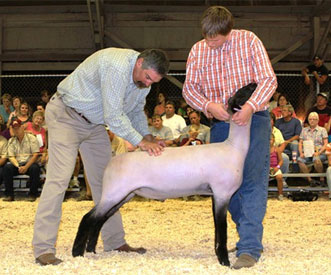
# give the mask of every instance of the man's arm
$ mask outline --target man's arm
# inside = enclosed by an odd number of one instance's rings
[[[25,174],[27,172],[31,165],[37,161],[39,154],[40,153],[33,153],[32,157],[31,157],[25,165],[20,167],[19,168],[18,172],[21,174]]]

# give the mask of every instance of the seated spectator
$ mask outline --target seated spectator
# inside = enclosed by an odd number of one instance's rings
[[[159,115],[153,115],[152,120],[152,126],[149,127],[149,129],[150,133],[157,139],[166,141],[165,142],[166,146],[171,146],[173,143],[173,135],[171,130],[169,127],[163,126],[163,122],[161,116]]]
[[[169,127],[172,131],[175,142],[176,144],[179,140],[179,137],[186,125],[184,118],[179,115],[175,114],[175,106],[174,102],[170,101],[169,100],[166,104],[165,115],[162,116],[163,124],[164,126]]]
[[[187,115],[186,110],[188,105],[184,99],[185,98],[180,98],[179,103],[179,107],[177,113],[177,114],[182,116],[185,120],[186,117],[188,117],[188,113]]]
[[[326,128],[328,134],[330,134],[331,116],[331,107],[327,105],[328,99],[328,95],[325,93],[318,93],[316,101],[316,105],[311,108],[307,111],[307,117],[305,121],[305,126],[309,126],[308,119],[309,115],[311,112],[315,112],[319,115],[319,119],[318,126]]]
[[[22,125],[24,125],[24,127],[26,127],[26,123],[31,121],[30,112],[30,107],[28,103],[26,102],[22,102],[20,106],[19,111],[17,116],[11,118],[10,124],[13,120],[13,119],[17,119],[16,118],[20,120]],[[10,126],[9,127],[9,128],[11,136],[13,136],[13,132]]]
[[[19,113],[19,110],[22,100],[23,102],[22,98],[18,97],[19,96],[15,96],[12,101],[13,103],[14,111],[10,113],[7,124],[8,129],[9,127],[10,122],[13,117],[17,117]]]
[[[144,111],[148,124],[148,126],[152,126],[152,120],[149,109],[148,109],[146,105],[144,107]]]
[[[12,98],[10,94],[6,93],[4,94],[3,94],[1,98],[2,100],[2,105],[0,105],[0,114],[1,114],[3,118],[5,123],[7,124],[10,114],[14,111],[14,107],[12,105]]]
[[[325,152],[327,144],[327,140],[328,136],[325,128],[318,126],[319,117],[316,112],[310,112],[308,119],[309,126],[304,128],[300,134],[299,149],[299,154],[298,162],[300,169],[303,173],[310,173],[306,164],[313,163],[315,170],[319,173],[323,173],[323,162],[327,160]],[[312,187],[319,183],[310,177],[307,178]],[[321,176],[320,180],[323,185],[324,182],[324,178]]]
[[[14,135],[8,142],[7,156],[10,161],[3,167],[3,177],[5,185],[5,196],[4,201],[14,201],[13,177],[19,174],[28,174],[30,177],[30,184],[29,201],[35,201],[38,194],[38,188],[40,181],[40,168],[36,161],[37,161],[39,153],[39,145],[37,139],[34,135],[24,132],[24,127],[19,119],[15,118],[12,121],[11,126],[13,130]]]
[[[196,145],[200,145],[203,144],[202,140],[201,140],[197,138],[199,134],[199,130],[197,125],[193,124],[194,125],[189,126],[188,137],[183,138],[180,144],[180,146]]]
[[[274,126],[276,119],[275,120],[275,115],[272,113],[270,113],[271,131],[275,140],[275,145],[281,153],[282,158],[283,162],[280,169],[281,169],[282,174],[287,174],[289,171],[289,162],[290,164],[289,156],[283,152],[286,146],[283,136],[281,132],[278,128]],[[288,187],[287,183],[286,182],[286,178],[283,176],[282,175],[283,181],[283,187]]]
[[[311,79],[308,74],[312,74],[313,76],[320,85],[322,85],[326,82],[328,75],[328,70],[323,63],[324,62],[319,56],[315,55],[313,59],[313,64],[310,65],[302,69],[302,74],[304,77],[304,83],[307,85],[313,84],[312,83]]]
[[[40,166],[44,166],[46,164],[47,160],[47,142],[46,131],[42,126],[44,122],[44,113],[41,111],[35,111],[33,114],[32,118],[32,122],[27,122],[26,125],[25,131],[30,133],[36,136],[39,145],[40,151],[40,155],[37,162],[38,162]]]
[[[157,100],[155,101],[157,101],[156,105],[154,109],[154,114],[160,115],[160,116],[164,115],[165,111],[166,99],[164,93],[160,92],[157,96]]]
[[[39,101],[36,105],[36,109],[37,111],[41,111],[45,113],[46,105],[42,100],[40,103]]]
[[[282,108],[282,118],[276,120],[275,125],[281,132],[285,141],[284,140],[285,146],[284,153],[289,154],[287,155],[292,155],[292,160],[296,161],[296,157],[298,154],[298,143],[300,134],[302,130],[301,122],[296,117],[295,119],[292,115],[294,111],[292,106],[288,104],[289,105],[284,105]]]
[[[188,138],[189,138],[189,131],[191,130],[191,126],[192,125],[196,125],[197,131],[198,131],[198,135],[196,138],[201,141],[202,141],[203,144],[207,144],[210,143],[210,129],[209,127],[205,125],[200,123],[201,116],[200,113],[194,110],[189,113],[189,116],[190,126],[185,127],[183,130],[181,135],[180,136],[180,141],[182,142],[183,139]]]
[[[3,181],[3,168],[7,161],[7,156],[6,158],[7,152],[7,139],[5,138],[6,137],[0,136],[0,155],[1,153],[0,160],[0,186],[2,185]]]
[[[274,93],[269,103],[269,107],[268,109],[270,113],[272,110],[278,106],[278,99],[281,94],[279,91],[278,87],[277,89]]]
[[[139,148],[138,147],[133,145],[129,142],[111,132],[107,126],[106,129],[111,143],[111,147],[113,156],[116,156],[124,153],[131,152],[132,152]]]
[[[277,105],[277,107],[273,109],[272,108],[272,113],[274,113],[276,118],[276,120],[282,118],[282,107],[286,105],[290,105],[289,101],[288,100],[286,95],[284,94],[280,94],[278,98]],[[293,108],[292,116],[296,118],[296,115]]]
[[[46,104],[48,103],[51,97],[51,93],[47,90],[42,90],[41,93],[41,101],[42,101]]]
[[[283,179],[281,169],[280,169],[283,163],[282,156],[281,152],[278,147],[275,146],[275,138],[272,133],[271,135],[270,142],[270,176],[275,178],[277,182],[278,196],[278,198],[281,202],[283,199]]]

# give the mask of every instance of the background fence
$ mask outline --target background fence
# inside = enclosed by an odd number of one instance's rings
[[[57,85],[68,75],[66,74],[54,74],[12,75],[0,75],[1,87],[1,94],[8,93],[14,96],[18,96],[22,97],[34,108],[38,101],[40,101],[40,94],[42,90],[47,90],[52,93],[56,92]],[[276,73],[278,81],[279,90],[287,95],[294,108],[296,113],[299,118],[304,118],[306,110],[309,108],[315,103],[316,93],[319,91],[329,93],[331,90],[331,77],[329,76],[326,83],[321,88],[316,82],[312,85],[310,87],[305,85],[301,73]],[[159,92],[163,92],[168,100],[174,100],[178,105],[181,98],[182,98],[181,89],[166,79],[162,79],[159,83],[153,84],[152,89],[147,98],[146,107],[151,115],[156,104],[156,99]],[[183,83],[185,79],[185,73],[172,73],[171,75]]]

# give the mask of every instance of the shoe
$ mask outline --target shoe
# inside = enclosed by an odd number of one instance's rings
[[[37,197],[33,195],[29,195],[26,200],[27,201],[32,202],[36,201]]]
[[[279,201],[283,201],[284,200],[284,196],[283,195],[279,195],[278,198]]]
[[[72,179],[69,183],[69,188],[79,188],[80,187],[80,183],[78,179],[76,180],[77,179]]]
[[[8,201],[6,202],[14,201],[14,196],[5,196],[7,197],[3,198],[3,201]]]
[[[118,248],[114,250],[116,251],[123,252],[131,253],[129,252],[134,252],[140,254],[142,254],[146,253],[147,250],[146,249],[142,247],[136,248],[131,247],[127,244],[125,244],[123,245]]]
[[[247,254],[241,254],[238,258],[234,265],[231,267],[234,269],[248,268],[253,266],[255,265],[257,261],[251,256]]]
[[[288,185],[286,181],[283,181],[283,188],[288,188]]]
[[[228,249],[228,253],[233,253],[237,251],[237,247],[233,247],[233,248]]]
[[[46,265],[57,265],[64,261],[61,260],[61,259],[55,257],[55,254],[51,253],[48,253],[41,255],[37,258],[36,259],[36,263],[37,263],[43,266]]]

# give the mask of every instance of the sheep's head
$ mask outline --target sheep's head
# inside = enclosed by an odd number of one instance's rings
[[[241,109],[241,108],[251,96],[255,89],[256,89],[257,85],[256,83],[251,83],[241,88],[236,92],[234,96],[231,97],[228,101],[228,110],[230,113],[234,113]]]

